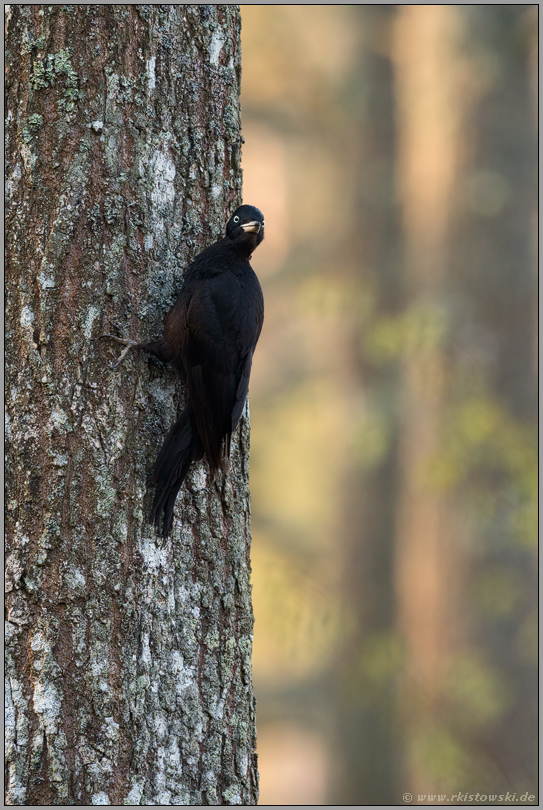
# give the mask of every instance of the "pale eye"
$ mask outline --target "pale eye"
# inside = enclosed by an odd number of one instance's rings
[[[264,228],[265,224],[265,221],[262,221],[262,225]]]
[[[239,216],[234,216],[233,221],[237,223],[238,221],[239,223]]]

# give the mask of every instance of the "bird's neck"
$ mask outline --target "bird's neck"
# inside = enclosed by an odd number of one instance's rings
[[[249,260],[257,246],[257,240],[256,235],[252,233],[248,233],[231,242],[231,248],[237,257],[241,259]]]

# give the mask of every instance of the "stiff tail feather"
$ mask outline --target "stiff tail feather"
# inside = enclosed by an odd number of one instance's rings
[[[153,476],[153,480],[156,485],[156,491],[150,517],[158,533],[165,537],[170,533],[173,519],[174,505],[180,488],[192,462],[203,458],[204,450],[196,428],[192,406],[189,401],[179,418],[166,436],[155,465]]]

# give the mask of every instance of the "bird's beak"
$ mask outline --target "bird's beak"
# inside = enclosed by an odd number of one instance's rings
[[[261,227],[261,223],[257,221],[252,221],[241,225],[244,232],[252,232],[259,233]]]

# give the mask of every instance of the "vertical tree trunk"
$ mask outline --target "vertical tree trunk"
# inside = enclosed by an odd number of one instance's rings
[[[339,687],[337,744],[341,751],[335,789],[339,804],[351,805],[363,802],[378,805],[394,804],[398,793],[396,782],[398,756],[395,733],[394,703],[390,700],[393,668],[381,670],[378,677],[371,678],[371,660],[394,661],[394,588],[393,571],[394,505],[397,482],[397,444],[391,430],[382,452],[369,464],[353,449],[345,482],[345,509],[342,533],[345,539],[343,589],[354,618],[349,633],[344,636],[342,666],[333,672]],[[356,98],[357,105],[349,98],[350,109],[353,115],[353,134],[359,155],[356,195],[350,206],[354,212],[351,241],[360,260],[356,268],[360,285],[366,284],[375,293],[379,316],[386,317],[397,310],[401,301],[402,277],[398,260],[398,217],[392,194],[396,139],[393,63],[390,54],[365,46],[360,52],[355,81],[366,90]],[[373,363],[366,349],[368,315],[361,309],[353,324],[364,338],[361,342],[362,351],[353,352],[351,374],[358,387],[358,398],[367,414],[378,403],[380,415],[390,424],[389,405],[394,401],[398,385],[396,364]],[[398,8],[391,5],[359,5],[352,9],[366,44],[390,39]]]
[[[257,796],[254,701],[251,683],[252,614],[249,579],[248,418],[244,417],[234,442],[230,472],[211,483],[204,463],[195,466],[178,501],[173,535],[165,541],[155,536],[147,520],[151,496],[146,484],[162,439],[183,401],[174,371],[136,354],[116,373],[110,373],[100,335],[117,325],[125,335],[143,340],[158,336],[189,259],[221,234],[229,211],[240,201],[239,12],[237,5],[148,5],[12,5],[7,8],[7,290],[8,520],[8,771],[6,804],[49,805],[256,804]]]
[[[461,133],[465,114],[459,66],[459,10],[453,5],[405,5],[400,8],[396,26],[395,49],[399,140],[398,169],[404,239],[405,290],[411,319],[410,348],[403,357],[402,422],[400,426],[400,488],[397,519],[396,580],[399,628],[406,645],[407,661],[402,693],[402,711],[411,743],[406,755],[407,787],[414,793],[444,788],[431,783],[425,759],[417,753],[431,735],[437,705],[442,695],[442,676],[458,636],[461,611],[458,586],[461,579],[461,546],[449,495],[434,487],[429,470],[438,450],[446,389],[446,360],[442,336],[450,244],[451,204],[456,199],[458,171],[461,160]]]

